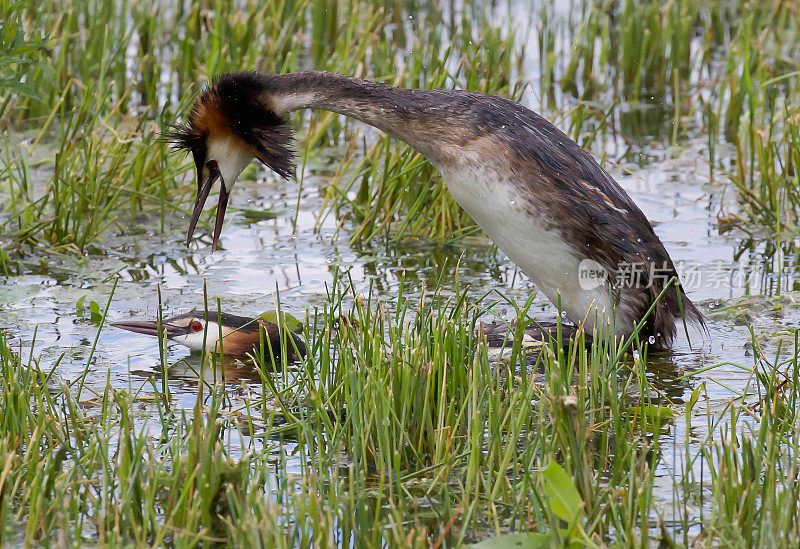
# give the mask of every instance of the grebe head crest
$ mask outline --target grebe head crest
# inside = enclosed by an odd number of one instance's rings
[[[193,156],[197,173],[197,196],[190,224],[187,244],[191,239],[201,212],[210,191],[217,179],[221,179],[220,192],[213,241],[216,249],[229,196],[239,175],[253,159],[257,159],[284,178],[288,178],[292,171],[291,131],[284,119],[274,111],[272,95],[268,91],[268,77],[252,72],[221,74],[196,98],[186,123],[174,125],[164,136],[176,149],[190,152]]]

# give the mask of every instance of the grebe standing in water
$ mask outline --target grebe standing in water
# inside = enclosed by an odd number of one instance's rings
[[[451,194],[496,244],[522,270],[553,303],[559,304],[572,322],[582,324],[590,336],[595,328],[602,333],[612,317],[615,337],[630,336],[676,272],[667,251],[642,212],[592,155],[539,115],[517,103],[496,96],[458,90],[428,90],[404,89],[330,73],[312,71],[270,76],[249,71],[219,76],[195,101],[186,124],[177,125],[167,136],[177,148],[191,152],[196,165],[198,193],[189,227],[189,241],[212,186],[221,180],[213,239],[216,248],[229,196],[240,173],[255,158],[286,179],[292,171],[291,131],[285,119],[289,112],[306,108],[326,110],[349,116],[375,127],[415,148],[437,168]],[[681,318],[703,326],[703,317],[678,284],[667,289],[641,327],[639,337],[663,348],[672,344]],[[600,278],[587,284],[585,269]],[[621,277],[635,268],[634,279]]]

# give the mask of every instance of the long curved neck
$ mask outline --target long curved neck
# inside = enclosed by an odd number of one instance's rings
[[[366,81],[333,73],[308,71],[267,77],[265,99],[277,114],[282,116],[292,111],[309,108],[326,110],[351,117],[377,128],[393,137],[403,141],[435,163],[447,159],[451,143],[455,145],[468,131],[459,132],[458,118],[447,105],[453,102],[448,92],[397,88],[384,84]]]

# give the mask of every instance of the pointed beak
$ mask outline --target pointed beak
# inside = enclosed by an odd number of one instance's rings
[[[205,203],[216,180],[221,178],[220,170],[216,161],[211,161],[207,164],[209,171],[209,175],[204,184],[198,179],[198,194],[196,200],[190,222],[189,230],[187,238],[187,247],[192,239],[200,216],[203,210]],[[222,181],[217,209],[217,213],[213,241],[213,250],[216,249],[223,222],[229,194],[225,186],[224,181]],[[198,172],[198,178],[203,176]]]
[[[229,193],[226,188],[224,180],[220,175],[221,182],[218,202],[216,214],[215,228],[214,229],[212,247],[212,253],[216,250],[221,232],[228,203]]]
[[[158,336],[158,326],[157,322],[151,321],[126,321],[122,322],[116,322],[111,324],[112,326],[137,333],[155,336]],[[164,322],[162,327],[167,338],[171,339],[177,336],[187,334],[187,329]]]

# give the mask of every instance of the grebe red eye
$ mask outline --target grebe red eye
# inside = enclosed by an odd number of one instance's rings
[[[202,330],[203,326],[201,322],[196,320],[194,320],[190,325],[190,329],[194,332],[198,332]]]

